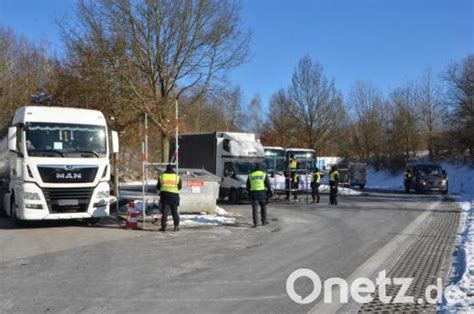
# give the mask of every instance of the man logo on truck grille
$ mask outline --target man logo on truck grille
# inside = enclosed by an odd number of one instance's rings
[[[56,179],[67,180],[81,180],[82,178],[82,174],[80,173],[56,173]]]

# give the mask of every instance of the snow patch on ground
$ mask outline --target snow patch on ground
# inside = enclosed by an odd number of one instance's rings
[[[338,195],[359,195],[363,194],[362,192],[358,191],[348,188],[340,186],[338,188]],[[329,189],[329,185],[323,184],[319,187],[320,194],[321,193],[329,193],[330,187]]]
[[[181,220],[180,225],[187,226],[209,226],[224,225],[235,224],[235,218],[231,217],[225,217],[217,215],[180,215]]]
[[[442,163],[442,167],[447,171],[449,180],[449,192],[463,195],[470,201],[474,195],[474,169],[468,166],[463,166],[450,164],[446,163]]]
[[[366,187],[371,188],[376,188],[398,190],[403,190],[403,172],[395,173],[395,174],[385,170],[376,171],[373,167],[368,167],[367,175],[368,177],[368,181]]]
[[[445,290],[444,298],[442,308],[443,313],[468,312],[474,310],[474,201],[468,202],[465,201],[460,203],[464,212],[462,213],[460,234],[453,264],[453,273],[450,279],[450,284]]]
[[[180,214],[180,226],[208,226],[227,225],[231,225],[235,224],[236,219],[233,214],[229,213],[224,209],[216,205],[216,214],[213,215],[209,214]],[[141,217],[142,212],[143,204],[142,200],[135,200],[134,203],[135,207],[134,208],[137,215]],[[161,215],[158,211],[158,209],[154,209],[152,213],[147,215],[148,218],[155,219],[161,219]],[[152,206],[151,202],[147,202],[147,207]],[[169,215],[168,220],[172,221],[171,215]]]
[[[218,206],[216,206],[216,212],[215,210],[216,215],[225,216],[230,216],[232,215],[223,208]]]

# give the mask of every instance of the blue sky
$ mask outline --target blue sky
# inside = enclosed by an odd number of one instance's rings
[[[346,96],[355,80],[367,80],[377,85],[385,92],[421,75],[429,67],[435,72],[441,71],[451,62],[457,61],[474,52],[474,1],[448,0],[378,0],[323,0],[244,0],[242,4],[242,25],[252,31],[251,58],[247,63],[232,71],[230,78],[233,84],[241,85],[247,102],[255,94],[259,93],[265,106],[273,92],[290,84],[292,73],[299,59],[308,54],[316,61],[323,65],[327,76],[335,79],[336,85]],[[51,46],[52,51],[61,52],[60,38],[55,19],[71,13],[75,2],[70,0],[0,0],[0,23],[34,40],[47,39]]]

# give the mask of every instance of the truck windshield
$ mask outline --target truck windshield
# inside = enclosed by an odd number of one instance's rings
[[[285,169],[285,159],[283,158],[279,158],[267,157],[265,158],[266,162],[266,166],[269,171],[284,171]]]
[[[52,157],[65,157],[65,156],[98,158],[105,157],[107,152],[106,139],[107,139],[105,127],[94,125],[72,124],[50,123],[32,123],[27,127],[26,134],[26,148],[29,156]]]
[[[233,167],[236,174],[244,174],[246,175],[250,173],[255,167],[256,163],[248,162],[235,162],[237,163],[233,163]],[[262,168],[265,168],[262,162],[261,164]]]

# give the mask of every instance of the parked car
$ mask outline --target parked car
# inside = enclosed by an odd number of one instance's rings
[[[411,178],[404,177],[404,182],[405,190],[408,194],[411,190],[415,190],[416,193],[431,192],[440,192],[447,195],[449,186],[448,175],[446,171],[439,164],[433,163],[408,163],[405,170],[411,173]]]

